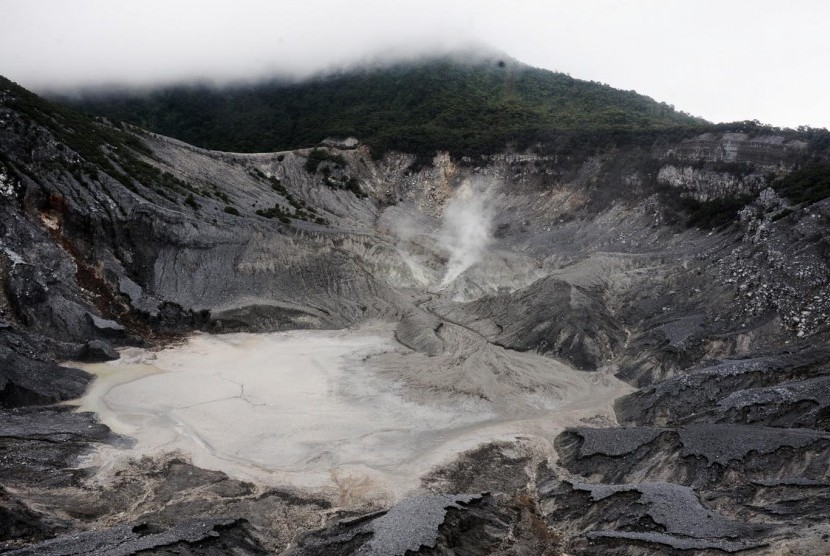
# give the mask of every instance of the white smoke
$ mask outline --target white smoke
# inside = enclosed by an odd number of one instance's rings
[[[448,286],[465,271],[482,260],[492,240],[493,208],[489,191],[483,186],[475,187],[470,181],[465,181],[443,212],[444,222],[439,234],[439,244],[449,252],[449,258],[441,286]]]

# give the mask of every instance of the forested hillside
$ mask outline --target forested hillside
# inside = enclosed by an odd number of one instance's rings
[[[64,97],[57,100],[94,114],[115,118],[207,148],[239,152],[267,152],[315,145],[326,137],[356,136],[371,146],[376,155],[391,149],[420,154],[434,153],[437,148],[459,155],[501,150],[510,142],[520,146],[557,131],[640,131],[700,125],[706,123],[646,96],[524,65],[512,60],[483,60],[465,63],[449,56],[412,63],[343,72],[296,83],[277,81],[221,88],[204,85],[183,85],[143,91],[87,92],[75,98]]]

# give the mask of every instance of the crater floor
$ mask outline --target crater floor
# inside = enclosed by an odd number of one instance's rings
[[[117,469],[131,459],[178,451],[199,466],[224,471],[236,477],[266,484],[289,484],[299,487],[324,487],[341,477],[368,479],[377,491],[397,498],[417,486],[420,477],[433,467],[482,442],[526,436],[540,439],[540,446],[549,448],[555,435],[585,416],[612,415],[610,405],[613,399],[631,388],[609,375],[574,370],[555,360],[501,349],[500,357],[514,358],[525,367],[532,358],[535,366],[548,369],[549,383],[531,391],[507,384],[499,390],[499,395],[524,399],[523,412],[504,412],[505,401],[446,391],[446,384],[408,386],[404,377],[390,373],[390,362],[397,360],[403,370],[406,358],[422,356],[394,342],[391,323],[376,323],[353,331],[298,331],[264,334],[193,335],[184,343],[159,351],[129,348],[114,362],[81,365],[98,376],[79,409],[98,412],[104,424],[136,441],[132,448],[102,447],[90,457],[103,473]],[[445,360],[436,356],[433,376],[438,377]],[[423,389],[444,389],[443,396],[428,396]]]

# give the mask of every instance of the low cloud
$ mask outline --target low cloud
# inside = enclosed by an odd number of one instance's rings
[[[455,50],[466,46],[487,44],[525,63],[639,92],[711,121],[758,120],[780,126],[830,126],[826,100],[830,91],[830,73],[816,69],[828,66],[830,2],[814,0],[785,4],[772,0],[747,0],[686,2],[658,0],[529,1],[510,4],[494,0],[391,2],[384,0],[175,0],[3,0],[0,5],[4,28],[0,34],[0,74],[39,92],[104,86],[152,86],[197,80],[221,84],[273,77],[299,79],[322,72]]]
[[[37,2],[12,0],[4,5],[4,31],[0,39],[0,74],[39,90],[63,90],[94,86],[144,87],[192,81],[221,84],[271,77],[295,79],[363,64],[375,64],[484,45],[458,27],[451,8],[436,10],[437,6],[381,2],[263,1],[220,2],[215,0],[141,1],[80,0],[71,2],[47,0]]]

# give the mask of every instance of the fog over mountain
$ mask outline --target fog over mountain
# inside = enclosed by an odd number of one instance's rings
[[[645,0],[634,3],[611,0],[584,2],[523,2],[507,7],[502,1],[393,3],[371,0],[356,2],[323,1],[163,2],[84,0],[78,2],[5,0],[0,4],[6,24],[0,39],[0,73],[35,90],[109,84],[144,86],[199,79],[222,82],[280,76],[302,77],[326,70],[377,60],[398,59],[486,44],[529,64],[643,93],[714,122],[756,119],[778,126],[830,126],[830,116],[822,105],[830,93],[830,76],[820,69],[830,66],[830,37],[823,28],[830,17],[830,4],[817,0],[803,0],[786,4],[768,1],[692,2]]]

